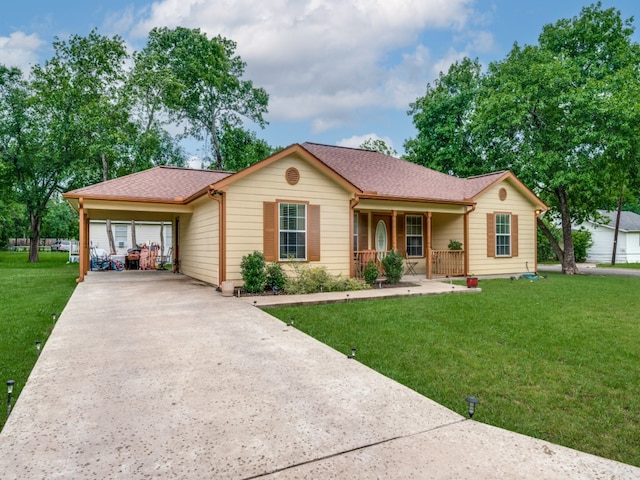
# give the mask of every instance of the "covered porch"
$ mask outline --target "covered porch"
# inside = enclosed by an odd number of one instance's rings
[[[353,215],[352,230],[352,277],[362,278],[364,269],[370,261],[374,261],[382,273],[382,260],[391,249],[400,252],[405,261],[405,275],[415,275],[429,279],[469,275],[469,257],[468,253],[469,231],[469,215],[474,209],[474,204],[431,204],[403,202],[384,202],[369,200],[361,200],[352,210]]]

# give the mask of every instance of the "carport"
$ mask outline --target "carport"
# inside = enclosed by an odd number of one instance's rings
[[[79,282],[83,281],[90,267],[89,220],[163,221],[172,223],[173,261],[179,261],[179,238],[180,216],[193,214],[193,201],[209,194],[211,184],[231,174],[226,172],[194,170],[162,166],[64,193],[63,196],[79,214]],[[218,197],[208,195],[211,199],[216,201],[217,208],[222,208],[221,201]]]

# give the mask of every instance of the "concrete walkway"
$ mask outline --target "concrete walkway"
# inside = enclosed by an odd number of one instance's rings
[[[0,437],[0,475],[2,479],[293,479],[373,478],[490,479],[640,479],[640,469],[600,458],[468,420],[286,325],[242,299],[223,297],[212,288],[182,275],[165,274],[92,272],[77,288],[50,337]],[[467,408],[461,398],[460,413]]]

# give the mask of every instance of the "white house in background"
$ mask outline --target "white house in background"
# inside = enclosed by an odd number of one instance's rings
[[[159,245],[163,244],[164,255],[168,254],[169,250],[172,246],[172,239],[173,235],[171,222],[148,222],[136,221],[136,240],[139,247],[144,243],[154,242]],[[118,255],[126,255],[128,249],[134,248],[132,237],[132,226],[130,221],[112,221],[111,223],[116,249]],[[89,232],[90,246],[103,249],[109,252],[109,244],[105,220],[90,220]],[[161,243],[161,225],[163,228],[163,240]]]
[[[612,257],[615,228],[617,212],[608,212],[600,210],[601,219],[585,222],[580,226],[591,232],[592,236],[593,246],[587,250],[588,261],[599,263],[611,263]],[[630,212],[621,212],[616,254],[616,263],[633,263],[640,262],[640,215]]]

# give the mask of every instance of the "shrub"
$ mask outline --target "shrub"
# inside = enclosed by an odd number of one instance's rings
[[[276,262],[272,262],[266,265],[266,279],[265,283],[266,287],[276,290],[284,290],[287,277],[281,264]]]
[[[326,271],[325,267],[316,267],[293,265],[296,274],[296,278],[286,278],[285,289],[288,294],[304,294],[322,292],[357,290],[366,289],[370,287],[364,282],[360,280],[332,276]]]
[[[377,279],[379,275],[378,268],[374,260],[369,260],[364,269],[363,274],[364,279],[367,284],[372,285]]]
[[[574,253],[576,262],[585,262],[587,259],[587,251],[593,244],[592,237],[592,233],[582,228],[579,230],[572,232],[572,236],[574,245]]]
[[[396,250],[391,250],[382,260],[384,270],[388,283],[395,284],[399,282],[402,276],[404,267],[404,260],[402,255]]]
[[[250,293],[258,293],[264,291],[267,278],[264,257],[262,253],[258,251],[254,251],[253,253],[242,257],[241,264],[241,272],[244,283],[244,290]]]
[[[448,249],[451,250],[462,250],[462,243],[456,240],[450,240],[448,244]]]

